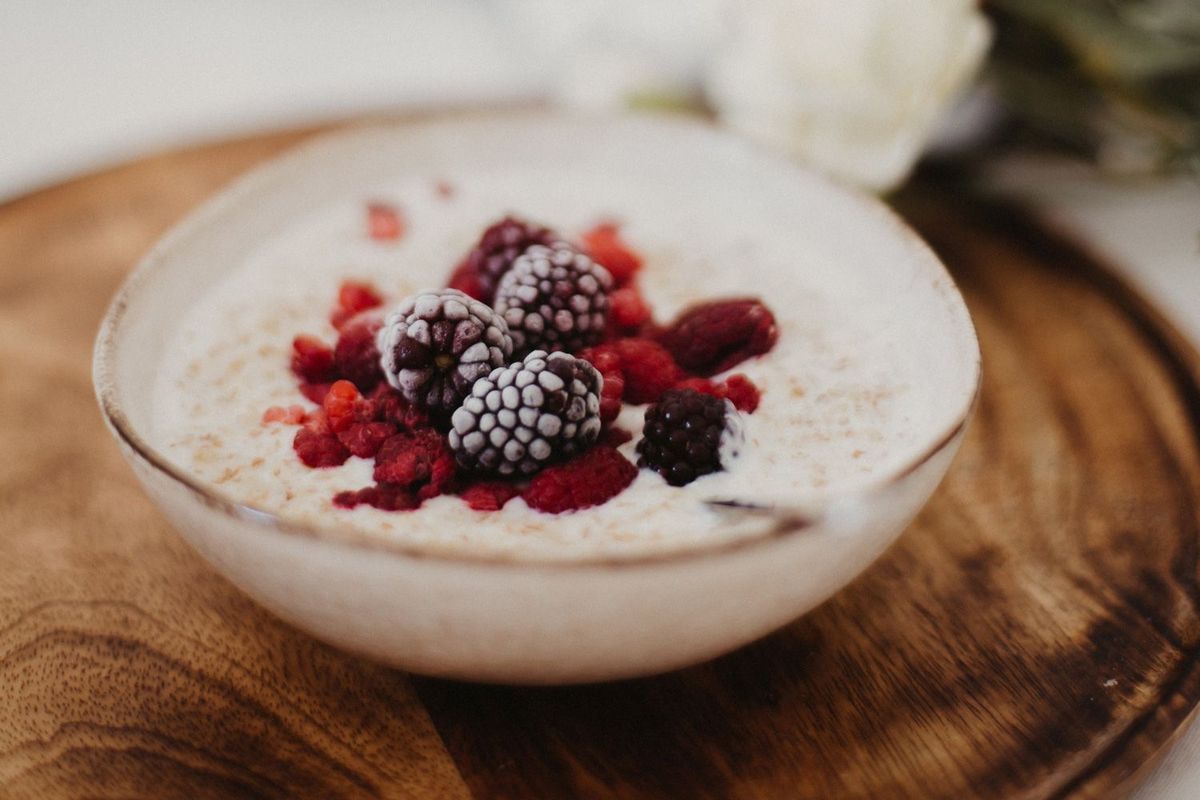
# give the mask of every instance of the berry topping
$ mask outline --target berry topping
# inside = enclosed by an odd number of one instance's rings
[[[346,509],[351,509],[359,505],[368,505],[386,511],[402,511],[413,510],[419,507],[421,502],[414,492],[406,488],[387,485],[376,485],[357,490],[340,492],[333,497],[334,506]]]
[[[322,404],[326,420],[331,431],[335,433],[346,430],[355,420],[356,405],[361,398],[359,391],[352,382],[345,380],[339,380],[332,385],[323,400]]]
[[[471,484],[459,493],[461,497],[471,509],[481,511],[494,511],[499,510],[511,499],[521,493],[521,489],[512,483],[501,481],[486,481]]]
[[[626,286],[613,291],[610,297],[610,319],[613,325],[624,331],[635,331],[651,319],[651,308],[635,286]]]
[[[406,226],[404,218],[399,209],[389,204],[380,202],[372,202],[367,205],[367,219],[369,236],[375,241],[394,241],[399,239],[403,236]]]
[[[312,468],[323,468],[340,466],[349,458],[350,453],[334,434],[326,430],[320,431],[306,425],[298,430],[293,442],[293,449],[304,464]]]
[[[474,276],[480,294],[468,293],[486,302],[491,302],[501,278],[511,267],[516,259],[531,245],[549,245],[560,241],[560,237],[551,230],[513,216],[507,216],[486,229],[477,243],[464,259],[455,273],[451,286],[466,280],[466,276]]]
[[[638,442],[639,465],[651,468],[674,486],[683,486],[700,476],[724,469],[723,460],[732,457],[741,441],[741,421],[737,411],[729,401],[690,389],[679,389],[666,392],[657,404],[647,409],[642,440]]]
[[[625,385],[624,376],[620,366],[620,357],[613,348],[603,345],[580,352],[579,356],[590,362],[601,373],[603,380],[600,397],[600,415],[602,423],[606,425],[614,421],[621,411],[623,394]]]
[[[386,440],[376,453],[373,478],[377,483],[408,487],[419,492],[427,486],[437,484],[438,493],[445,488],[453,474],[453,461],[447,450],[443,437],[434,429],[422,429],[417,431],[399,433]]]
[[[534,245],[518,257],[497,287],[494,306],[507,323],[512,334],[515,352],[519,354],[535,349],[574,351],[601,340],[608,314],[608,291],[613,283],[608,271],[583,254],[564,244],[552,247]]]
[[[620,237],[618,225],[612,223],[600,223],[580,237],[585,250],[596,262],[604,266],[612,276],[615,286],[621,287],[627,284],[641,268],[642,260]]]
[[[272,406],[266,409],[263,414],[261,420],[263,424],[268,424],[278,422],[286,424],[299,424],[305,421],[306,413],[304,407],[297,405],[292,405],[286,408],[279,406]]]
[[[623,401],[638,404],[656,402],[663,392],[673,387],[686,377],[666,349],[653,340],[641,338],[626,338],[605,343],[581,352],[579,356],[595,363],[607,379],[610,370],[619,370],[623,383]]]
[[[378,333],[377,341],[383,372],[389,383],[413,403],[437,412],[449,412],[457,406],[476,380],[504,364],[511,354],[513,343],[504,320],[483,303],[453,289],[425,291],[403,302],[391,313]]]
[[[334,364],[337,376],[350,381],[363,392],[369,392],[384,379],[376,339],[378,330],[382,327],[383,322],[381,313],[368,310],[353,317],[344,324],[334,350]]]
[[[291,370],[302,382],[315,384],[332,382],[336,377],[334,366],[334,353],[325,343],[311,335],[299,335],[293,341],[293,351],[291,361]]]
[[[341,284],[339,289],[337,305],[331,315],[330,321],[333,326],[340,330],[344,324],[360,312],[380,306],[383,302],[383,298],[371,284],[362,282],[346,281]]]
[[[491,302],[490,293],[485,287],[479,275],[467,261],[463,261],[455,269],[448,281],[448,288],[459,290],[473,298],[485,302]]]
[[[675,388],[693,390],[731,401],[738,410],[747,413],[753,413],[758,407],[761,397],[761,390],[745,375],[739,373],[730,376],[718,383],[699,377],[689,378],[679,383]]]
[[[478,472],[505,475],[531,475],[554,459],[568,456],[592,444],[600,432],[599,396],[603,379],[598,371],[587,361],[565,354],[534,351],[521,362],[497,369],[475,383],[469,395],[451,417],[450,445],[461,467]]]
[[[757,299],[744,298],[709,302],[695,305],[681,313],[677,319],[660,334],[659,339],[683,368],[701,375],[710,375],[727,370],[747,359],[768,352],[774,345],[778,337],[778,330],[772,312]]]
[[[548,467],[533,478],[521,496],[530,507],[546,513],[560,513],[578,510],[601,504],[616,496],[633,482],[637,475],[637,468],[615,448],[597,445],[565,463]]]

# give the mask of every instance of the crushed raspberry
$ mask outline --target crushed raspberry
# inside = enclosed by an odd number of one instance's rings
[[[618,226],[610,221],[597,225],[582,235],[581,240],[584,247],[593,260],[599,263],[609,271],[613,278],[616,287],[625,286],[642,266],[642,259],[621,239]]]
[[[607,425],[617,418],[621,410],[625,383],[624,376],[620,368],[620,357],[609,345],[600,345],[580,352],[579,357],[590,362],[601,373],[603,380],[600,396],[600,416],[603,424]]]
[[[522,494],[523,499],[532,508],[548,513],[562,513],[599,505],[616,496],[633,482],[638,473],[638,468],[614,448],[597,445],[568,461],[548,467],[536,475]]]
[[[334,354],[332,349],[318,338],[310,335],[299,335],[293,341],[293,351],[291,359],[291,370],[304,383],[318,384],[332,382],[336,377],[334,366]]]
[[[368,232],[371,239],[378,241],[394,241],[399,239],[403,236],[406,226],[405,220],[400,210],[391,204],[379,202],[372,202],[367,205],[367,216]]]
[[[462,490],[459,494],[471,509],[479,511],[494,511],[499,510],[511,499],[521,493],[521,489],[513,483],[498,481],[473,483]]]
[[[398,430],[396,425],[386,422],[355,422],[336,434],[339,441],[349,450],[352,455],[362,458],[374,458],[377,454],[383,443],[396,434]]]
[[[770,310],[756,298],[737,299],[708,302],[695,305],[681,313],[674,322],[661,332],[658,339],[672,354],[679,365],[692,372],[705,376],[724,371],[751,357],[766,353],[773,347],[778,337],[778,331],[774,317]]]
[[[328,431],[320,432],[306,425],[298,430],[293,442],[293,448],[302,462],[312,468],[324,468],[340,466],[349,458],[350,453],[334,435]]]
[[[369,392],[382,381],[383,375],[379,352],[376,345],[375,336],[382,323],[382,317],[377,313],[368,311],[357,315],[345,324],[338,339],[334,352],[334,365],[337,375],[352,382],[363,392]]]
[[[479,275],[469,260],[464,260],[454,270],[447,283],[448,288],[456,289],[478,300],[485,302],[489,301],[487,289]]]
[[[277,422],[287,424],[299,424],[305,421],[306,415],[305,409],[301,406],[297,405],[292,405],[286,408],[279,406],[272,406],[265,410],[262,417],[262,424],[268,424]]]
[[[614,427],[610,427],[603,431],[598,440],[598,444],[616,448],[627,443],[633,439],[633,434],[630,432],[621,428]]]
[[[361,397],[360,393],[354,384],[347,380],[339,380],[331,386],[322,403],[323,409],[331,431],[336,433],[346,430],[355,420],[355,412],[356,406]]]
[[[413,432],[404,432],[396,434],[383,443],[376,455],[373,477],[376,482],[413,487],[430,483],[434,478],[434,464],[450,452],[443,436],[434,429],[424,429]]]
[[[656,402],[663,392],[671,388],[686,376],[667,350],[661,345],[651,339],[627,338],[614,341],[602,346],[613,348],[620,358],[621,371],[624,377],[624,390],[623,399],[627,402],[637,404]]]
[[[405,488],[385,485],[376,485],[357,490],[340,492],[333,497],[334,506],[346,509],[351,509],[359,505],[368,505],[386,511],[402,511],[413,510],[419,507],[421,501],[409,490]]]
[[[636,286],[627,286],[611,292],[609,300],[610,304],[609,316],[610,322],[618,328],[627,331],[635,331],[650,320],[652,312],[650,307]]]
[[[384,299],[370,283],[351,281],[345,281],[340,286],[338,296],[337,305],[331,315],[330,321],[335,328],[340,330],[348,321],[361,312],[381,306]]]
[[[761,398],[761,390],[746,376],[739,373],[727,377],[722,383],[722,388],[725,398],[730,400],[737,409],[746,413],[752,413],[758,408]]]

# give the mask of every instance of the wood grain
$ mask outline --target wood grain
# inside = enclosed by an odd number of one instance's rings
[[[987,372],[977,418],[944,486],[897,546],[850,588],[785,631],[705,666],[654,679],[571,689],[514,689],[411,678],[321,646],[256,608],[192,554],[141,494],[99,422],[88,376],[91,340],[105,305],[123,274],[166,227],[229,178],[302,137],[292,134],[230,143],[153,158],[0,205],[0,653],[0,797],[784,797],[795,798],[1106,797],[1122,792],[1176,730],[1200,697],[1197,537],[1200,532],[1200,397],[1195,356],[1153,312],[1086,254],[1010,209],[930,182],[899,202],[952,268],[978,321]]]

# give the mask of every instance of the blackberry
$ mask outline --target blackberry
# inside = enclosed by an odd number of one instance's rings
[[[642,439],[638,442],[639,465],[653,469],[674,486],[682,486],[703,475],[722,470],[726,462],[735,455],[742,442],[741,416],[729,401],[690,389],[676,389],[664,392],[658,403],[647,409]]]
[[[494,307],[508,324],[517,354],[535,349],[575,351],[600,341],[605,327],[609,305],[608,294],[613,282],[609,272],[586,255],[561,243],[550,247],[535,244],[520,255],[501,279],[496,292]]]
[[[562,239],[550,229],[510,215],[493,224],[485,230],[480,239],[464,260],[467,269],[477,277],[483,299],[490,302],[494,296],[498,283],[517,258],[531,245],[550,245]]]
[[[512,351],[512,341],[505,322],[488,306],[454,289],[433,289],[424,291],[404,301],[391,312],[376,336],[381,366],[389,384],[401,392],[411,403],[435,412],[450,413],[467,394],[475,381],[506,362]]]
[[[460,467],[477,472],[504,475],[530,475],[554,460],[581,451],[595,442],[600,430],[599,395],[603,380],[599,372],[588,362],[563,353],[548,353],[539,350],[529,353],[522,361],[495,370],[474,384],[469,395],[452,415],[449,442]]]

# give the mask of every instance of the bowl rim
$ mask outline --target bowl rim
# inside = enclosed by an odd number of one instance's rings
[[[916,249],[914,259],[930,269],[939,286],[964,312],[955,318],[971,355],[968,367],[974,375],[950,424],[912,459],[843,495],[866,497],[901,483],[960,439],[978,403],[982,379],[982,360],[975,325],[957,284],[928,244],[882,200],[719,129],[711,121],[642,113],[596,116],[543,110],[493,111],[431,114],[415,119],[375,120],[353,123],[309,138],[230,180],[168,229],[123,279],[102,319],[93,350],[93,386],[103,419],[116,440],[148,467],[179,485],[209,508],[232,518],[284,534],[416,559],[495,567],[549,568],[630,567],[695,560],[744,550],[808,530],[820,519],[791,513],[779,515],[775,524],[753,534],[690,544],[682,547],[623,555],[598,553],[558,558],[541,554],[474,551],[372,535],[352,525],[316,524],[290,519],[285,514],[238,501],[177,466],[139,435],[119,404],[113,368],[119,332],[134,289],[167,259],[178,243],[225,211],[226,206],[272,183],[351,137],[373,133],[467,123],[486,124],[503,121],[533,124],[584,118],[592,125],[637,119],[656,127],[701,132],[754,152],[756,157],[774,160],[781,170],[794,172],[822,185],[822,190],[836,193],[887,226]]]

